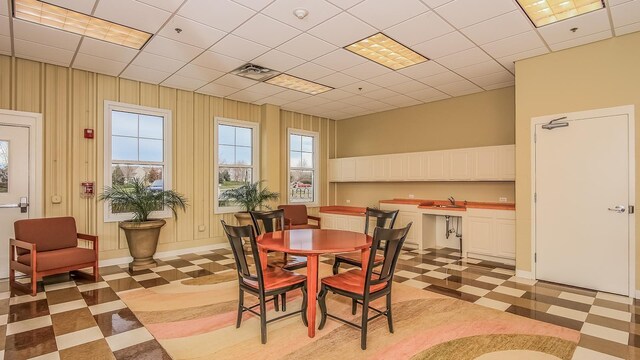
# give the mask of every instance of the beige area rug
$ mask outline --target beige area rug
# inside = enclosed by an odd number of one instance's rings
[[[268,340],[266,346],[260,343],[259,318],[246,313],[241,328],[235,329],[238,295],[236,271],[229,271],[210,276],[182,281],[148,289],[139,289],[121,294],[122,299],[174,359],[435,359],[478,359],[485,360],[508,359],[571,359],[580,335],[577,331],[533,320],[396,283],[393,290],[394,334],[389,333],[385,317],[381,317],[369,323],[368,347],[365,352],[360,349],[360,330],[330,319],[323,330],[317,330],[315,338],[310,339],[299,315],[269,324],[267,328]],[[358,323],[359,315],[351,315],[350,300],[330,293],[326,299],[329,312]],[[293,292],[288,295],[287,309],[294,312],[301,306],[301,292]],[[321,277],[330,275],[331,267],[320,263]],[[255,297],[247,295],[244,304],[253,304],[258,301]],[[270,317],[280,316],[271,307],[267,309]],[[384,308],[383,299],[373,304],[380,309]]]

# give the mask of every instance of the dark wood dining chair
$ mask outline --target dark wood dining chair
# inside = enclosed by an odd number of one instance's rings
[[[319,330],[324,328],[328,316],[332,318],[361,329],[361,349],[366,350],[367,330],[368,322],[382,316],[387,316],[389,331],[393,333],[391,294],[393,276],[401,249],[412,224],[410,223],[403,229],[386,229],[377,227],[374,232],[370,255],[366,272],[360,269],[356,269],[321,279],[321,289],[318,299],[322,315]],[[347,297],[362,305],[362,311],[361,324],[359,325],[328,313],[326,303],[326,296],[329,291],[333,293]],[[373,273],[375,254],[378,249],[383,249],[384,259],[379,273]],[[369,306],[371,302],[386,295],[386,310],[383,311]],[[378,314],[370,318],[369,309]]]
[[[257,245],[252,225],[242,226],[231,226],[220,220],[230,243],[234,257],[238,274],[239,286],[239,301],[236,328],[240,327],[244,311],[250,312],[260,317],[261,337],[262,344],[266,343],[267,339],[266,324],[300,313],[304,325],[307,326],[306,311],[307,303],[306,276],[277,267],[269,267],[263,272]],[[277,299],[279,295],[296,289],[301,289],[303,296],[301,310],[267,320],[266,302]],[[257,297],[260,303],[248,307],[244,305],[244,295],[245,291]],[[249,240],[251,254],[254,260],[254,269],[251,268],[243,242],[243,238]],[[253,310],[257,307],[261,308],[259,313]]]
[[[370,208],[367,207],[365,214],[365,222],[364,233],[369,234],[369,226],[371,218],[375,218],[376,223],[376,227],[392,229],[394,226],[399,210],[388,211]],[[340,264],[344,263],[359,267],[362,267],[361,260],[361,252],[349,252],[351,253],[336,254],[332,270],[334,275],[338,274],[339,270]],[[384,259],[382,255],[376,254],[374,264],[374,266],[378,266],[382,263]]]

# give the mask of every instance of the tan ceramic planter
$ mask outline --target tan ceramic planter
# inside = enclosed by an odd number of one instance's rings
[[[157,265],[153,257],[156,251],[161,228],[165,225],[166,220],[153,220],[144,222],[120,222],[119,227],[124,230],[130,253],[134,259],[129,265],[130,270],[135,271],[152,268]]]

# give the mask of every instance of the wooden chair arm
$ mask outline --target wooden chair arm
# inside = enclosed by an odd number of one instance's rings
[[[79,239],[96,242],[97,240],[98,242],[98,236],[92,235],[87,234],[77,233],[77,238]]]
[[[317,222],[317,225],[320,229],[321,227],[321,218],[319,217],[308,215],[308,219],[309,219],[313,220]]]
[[[32,252],[36,250],[36,244],[18,240],[16,239],[11,238],[10,241],[10,245],[16,247],[27,250],[32,251]]]

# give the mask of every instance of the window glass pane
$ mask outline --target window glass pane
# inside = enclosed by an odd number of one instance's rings
[[[245,184],[253,181],[252,176],[252,168],[225,167],[220,166],[218,173],[218,207],[233,206],[237,205],[227,201],[220,200],[223,193],[231,189],[236,188]]]
[[[163,162],[163,140],[141,139],[139,141],[139,161],[146,161]]]
[[[131,136],[138,137],[138,115],[133,113],[124,112],[118,111],[112,111],[112,135],[116,135]]]
[[[251,148],[249,147],[236,147],[236,161],[235,163],[239,165],[252,165],[252,157]]]
[[[235,143],[235,128],[232,126],[223,125],[219,125],[218,129],[219,139],[219,144],[232,145],[236,144]]]
[[[127,160],[138,161],[138,140],[139,139],[135,138],[116,136],[112,136],[112,160]]]
[[[300,167],[301,159],[301,153],[296,151],[291,151],[290,154],[290,167]]]
[[[300,151],[301,149],[301,136],[299,135],[291,134],[290,139],[290,150],[293,151]]]
[[[301,160],[300,167],[311,168],[313,168],[313,154],[311,153],[307,153],[303,152],[302,154],[301,152]]]
[[[140,115],[139,120],[140,121],[139,128],[139,137],[158,139],[163,139],[163,117],[156,116]]]
[[[164,181],[163,177],[164,169],[162,165],[155,166],[149,165],[138,165],[116,164],[112,164],[112,186],[131,186],[131,181],[135,178],[141,179],[146,187],[148,189],[152,191],[160,191],[164,190]],[[115,205],[112,205],[112,209],[113,213],[120,213],[131,212],[132,209]],[[156,210],[162,210],[159,206]]]
[[[218,159],[218,163],[221,165],[226,164],[235,164],[235,157],[234,152],[235,146],[221,145],[219,147]]]
[[[314,172],[309,170],[290,170],[289,191],[289,198],[290,202],[314,202]]]
[[[302,151],[309,152],[313,152],[313,137],[306,136],[302,136]]]
[[[8,170],[9,162],[9,141],[0,141],[0,193],[8,193],[8,175],[9,168]]]
[[[238,127],[236,127],[236,145],[252,147],[252,129],[248,128]]]

